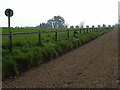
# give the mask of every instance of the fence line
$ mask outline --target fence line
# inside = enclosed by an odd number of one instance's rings
[[[76,31],[80,30],[80,34],[82,29],[84,34],[85,33],[86,33],[96,30],[96,31],[100,29],[98,28],[81,28],[79,29],[71,29],[61,30],[57,30],[57,32],[61,32],[72,31]],[[12,35],[18,35],[31,34],[39,34],[39,31],[35,32],[20,32],[12,33]],[[52,30],[48,31],[40,31],[41,34],[50,33],[56,32],[56,30]],[[11,34],[8,33],[4,33],[6,34],[0,34],[1,37],[1,35],[4,36],[9,36]],[[108,29],[110,28],[105,28]],[[103,29],[102,27],[101,29]]]
[[[5,36],[9,36],[9,52],[12,52],[12,36],[22,35],[31,34],[38,34],[39,37],[38,42],[39,40],[38,44],[39,42],[39,46],[42,45],[41,36],[41,34],[54,33],[55,33],[55,41],[59,40],[58,39],[58,32],[67,32],[66,35],[67,33],[67,38],[71,37],[70,36],[70,32],[73,31],[73,37],[76,37],[76,34],[78,34],[77,30],[78,32],[79,30],[79,34],[80,36],[83,32],[83,35],[85,33],[94,32],[92,31],[97,31],[105,29],[111,29],[107,27],[108,28],[87,28],[73,29],[59,30],[55,30],[45,31],[31,32],[20,32],[12,33],[12,32],[5,34],[0,34],[0,35]]]

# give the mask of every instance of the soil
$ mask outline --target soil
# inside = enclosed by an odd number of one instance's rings
[[[116,30],[114,30],[86,44],[81,46],[81,47],[74,49],[74,50],[63,55],[62,56],[43,64],[38,67],[32,69],[26,72],[21,75],[16,77],[13,79],[9,79],[3,82],[3,88],[117,88],[118,86],[119,81],[118,78],[118,31]]]

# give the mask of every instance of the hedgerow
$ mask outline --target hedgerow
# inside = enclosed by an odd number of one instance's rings
[[[68,39],[63,40],[59,40],[55,42],[50,42],[50,41],[47,43],[43,43],[42,46],[38,46],[37,44],[31,45],[33,44],[27,43],[25,44],[17,42],[15,45],[17,46],[13,49],[12,53],[9,53],[7,49],[8,48],[4,48],[7,46],[4,46],[3,50],[2,54],[3,52],[2,72],[3,80],[8,78],[12,76],[20,75],[21,73],[26,71],[32,68],[33,67],[40,65],[42,63],[46,62],[59,56],[60,55],[61,55],[75,48],[79,47],[79,46],[84,44],[102,35],[107,32],[109,31],[101,31],[99,32],[87,33],[85,34],[77,35],[77,37],[73,37]]]

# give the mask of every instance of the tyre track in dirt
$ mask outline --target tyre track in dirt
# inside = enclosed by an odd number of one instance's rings
[[[10,79],[3,82],[3,88],[117,88],[118,86],[118,35],[118,31],[112,31],[108,33],[84,45],[72,51],[67,53],[62,56],[50,61],[47,63],[43,64],[38,67],[31,69],[30,71],[26,72],[18,77],[17,77],[14,79]]]

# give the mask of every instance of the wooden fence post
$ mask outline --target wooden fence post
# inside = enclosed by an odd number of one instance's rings
[[[96,31],[95,30],[95,28],[92,28],[92,32]]]
[[[67,38],[69,38],[69,28],[67,31]]]
[[[55,41],[57,41],[57,29],[55,32]]]
[[[81,34],[81,27],[80,29],[80,36]]]
[[[74,33],[73,31],[74,35],[73,34],[74,38],[76,33],[74,28]]]
[[[87,28],[87,34],[89,32],[89,28]]]
[[[41,38],[41,32],[39,30],[39,46],[42,45]]]
[[[87,32],[87,28],[85,28],[85,34]]]
[[[9,37],[9,52],[12,52],[12,32],[10,32]]]
[[[83,28],[83,35],[85,32],[85,28]]]

